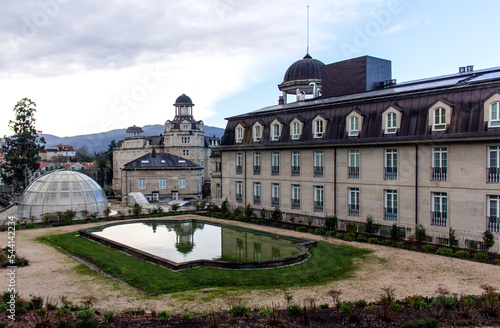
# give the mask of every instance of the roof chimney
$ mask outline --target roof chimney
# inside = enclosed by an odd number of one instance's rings
[[[468,65],[466,68],[467,72],[473,72],[473,65]]]
[[[284,103],[284,97],[283,96],[279,96],[279,100],[278,103],[279,105],[283,105]]]
[[[465,73],[466,69],[466,67],[459,67],[459,73]]]

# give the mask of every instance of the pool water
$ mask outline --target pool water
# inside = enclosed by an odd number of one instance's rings
[[[91,234],[129,247],[176,263],[204,260],[231,262],[252,262],[275,261],[296,256],[303,251],[298,245],[305,241],[262,233],[251,230],[240,229],[236,227],[222,226],[194,220],[188,221],[153,221],[122,223],[105,226],[101,229],[93,229],[86,231]]]

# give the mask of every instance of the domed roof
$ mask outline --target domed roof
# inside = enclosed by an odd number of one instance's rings
[[[79,214],[85,210],[91,213],[97,213],[101,217],[108,204],[107,198],[101,187],[91,178],[84,174],[77,172],[60,170],[52,173],[40,176],[38,179],[34,180],[24,192],[20,199],[18,207],[18,216],[28,218],[34,217],[39,220],[42,214],[49,213],[64,212],[71,209]]]
[[[287,70],[284,77],[283,83],[290,81],[298,80],[302,80],[321,79],[321,67],[324,66],[324,63],[318,60],[314,59],[307,53],[302,59],[297,61],[290,66]]]
[[[173,105],[193,105],[191,98],[185,94],[183,94],[177,98],[175,104]]]
[[[126,131],[126,133],[143,133],[143,131],[141,127],[138,127],[134,125],[135,126],[128,127]]]

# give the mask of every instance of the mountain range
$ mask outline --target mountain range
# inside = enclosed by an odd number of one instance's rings
[[[109,145],[112,140],[118,141],[125,138],[125,128],[121,129],[117,129],[105,132],[91,134],[66,137],[60,137],[49,134],[40,134],[40,136],[44,138],[46,142],[45,148],[51,148],[57,144],[72,145],[75,150],[80,148],[86,146],[89,154],[97,153],[107,151]],[[142,127],[145,136],[151,136],[163,134],[165,130],[165,126],[160,124],[155,125],[147,125]],[[204,126],[205,136],[211,136],[222,137],[224,130],[223,128],[208,126]]]

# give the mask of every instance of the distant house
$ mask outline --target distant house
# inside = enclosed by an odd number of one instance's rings
[[[56,157],[65,157],[69,158],[77,156],[73,146],[69,145],[65,145],[59,144],[53,147],[39,152],[39,154],[40,158],[44,161],[49,161]]]
[[[140,192],[144,194],[149,201],[161,201],[202,199],[203,167],[191,161],[169,153],[157,153],[154,149],[153,152],[142,156],[124,165],[121,171],[122,190],[121,191],[122,195],[127,195],[132,192]]]
[[[39,167],[33,174],[30,179],[30,183],[35,179],[44,174],[51,171],[55,170],[59,168],[59,166],[52,162],[42,161],[44,162],[39,162]]]

